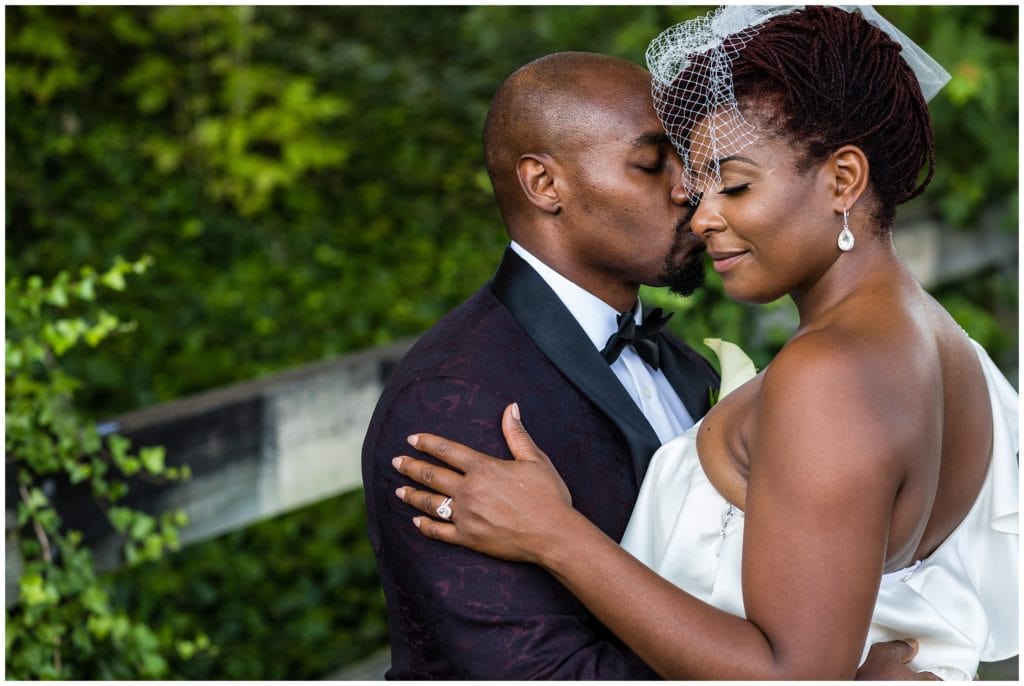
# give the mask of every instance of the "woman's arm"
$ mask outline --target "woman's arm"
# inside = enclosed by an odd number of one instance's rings
[[[454,497],[452,524],[418,518],[420,529],[429,536],[506,558],[536,562],[549,570],[653,668],[666,678],[740,679],[853,678],[863,648],[882,569],[890,511],[900,480],[875,430],[879,405],[863,375],[831,351],[817,357],[780,355],[766,374],[751,449],[752,459],[745,525],[743,576],[746,619],[736,617],[693,598],[645,567],[568,506],[567,498],[552,486],[554,470],[509,411],[503,423],[516,462],[496,463],[429,434],[421,434],[416,447],[454,465],[464,476],[403,459],[400,471]],[[409,489],[401,495],[430,514],[441,498]]]

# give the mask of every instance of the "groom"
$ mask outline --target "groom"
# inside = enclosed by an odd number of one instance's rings
[[[392,456],[412,453],[404,437],[420,430],[446,435],[488,453],[510,457],[499,426],[503,408],[515,400],[537,443],[551,456],[566,481],[576,507],[617,541],[622,535],[650,457],[657,448],[705,414],[718,378],[702,357],[672,337],[656,333],[662,318],[641,312],[637,297],[640,284],[667,285],[687,294],[703,282],[703,247],[685,225],[690,212],[680,191],[672,192],[682,168],[652,108],[648,72],[625,60],[593,54],[559,53],[534,61],[510,76],[494,97],[484,129],[485,162],[511,242],[492,280],[423,336],[394,373],[377,406],[362,451],[370,534],[388,604],[392,650],[391,679],[635,679],[655,676],[556,581],[537,567],[500,561],[421,537],[410,522],[416,512],[393,495],[406,481],[391,468]]]

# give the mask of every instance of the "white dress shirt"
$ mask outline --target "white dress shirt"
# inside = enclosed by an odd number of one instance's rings
[[[639,357],[632,346],[626,346],[610,368],[651,425],[662,443],[669,442],[695,423],[662,371],[653,369]],[[598,351],[603,350],[609,338],[618,330],[617,311],[599,298],[556,272],[513,240],[510,247],[541,276],[579,323]],[[639,325],[642,321],[642,307],[638,300],[634,310],[635,321]]]

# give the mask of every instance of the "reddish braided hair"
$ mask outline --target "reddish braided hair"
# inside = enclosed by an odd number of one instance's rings
[[[736,96],[745,114],[753,107],[755,117],[779,133],[805,154],[801,166],[808,168],[845,144],[860,146],[869,160],[871,185],[877,205],[875,216],[882,234],[891,231],[896,206],[915,197],[925,190],[934,173],[935,154],[930,115],[915,74],[900,56],[900,46],[860,16],[834,7],[812,7],[770,19],[738,54],[732,65]],[[927,177],[918,184],[919,172],[927,164]]]

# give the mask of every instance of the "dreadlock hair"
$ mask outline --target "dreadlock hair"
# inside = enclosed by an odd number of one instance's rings
[[[780,134],[804,154],[800,164],[805,170],[845,144],[861,147],[869,161],[869,178],[876,205],[874,215],[882,235],[890,233],[896,206],[922,193],[934,174],[935,152],[929,112],[914,72],[900,55],[901,47],[858,14],[831,7],[811,7],[766,21],[732,63],[735,93],[742,110]],[[927,177],[918,184],[921,169],[927,164]]]

